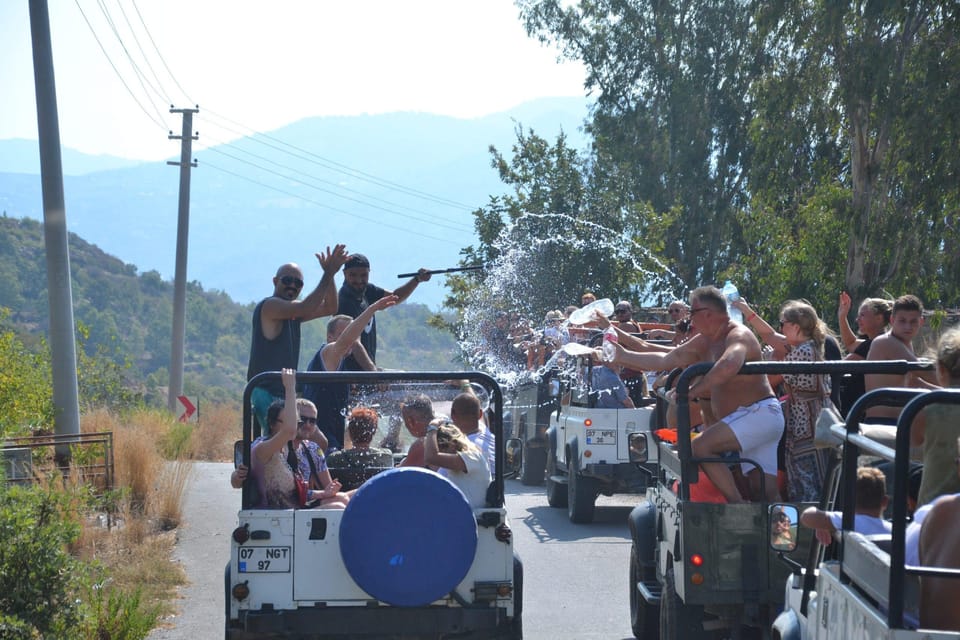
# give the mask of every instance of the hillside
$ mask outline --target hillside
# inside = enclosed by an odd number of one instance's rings
[[[456,266],[463,248],[476,242],[471,212],[505,190],[490,162],[489,145],[508,153],[515,141],[518,124],[551,140],[563,130],[572,146],[584,146],[586,138],[579,130],[588,108],[582,97],[536,100],[506,112],[474,119],[461,119],[418,113],[309,118],[259,136],[218,144],[204,136],[204,111],[197,115],[200,135],[194,155],[199,166],[192,170],[188,277],[246,304],[268,294],[275,267],[292,260],[303,266],[307,281],[318,281],[321,272],[312,254],[328,245],[344,242],[349,250],[366,254],[372,262],[371,281],[388,289],[400,285],[396,275],[422,267],[438,269]],[[178,202],[178,169],[157,161],[124,167],[104,164],[104,160],[88,156],[90,170],[65,150],[70,167],[64,186],[68,229],[123,261],[173,279]],[[18,218],[43,219],[35,147],[9,140],[0,142],[0,212]],[[414,301],[438,309],[446,293],[441,277],[418,288]],[[171,141],[171,157],[179,148]]]
[[[170,357],[173,286],[155,271],[139,273],[137,267],[115,258],[73,233],[69,238],[75,321],[89,328],[88,353],[101,346],[117,360],[128,363],[130,383],[143,389],[148,397],[163,401],[161,386],[166,383]],[[238,304],[222,291],[206,289],[196,280],[187,286],[185,392],[208,399],[236,399],[244,383],[250,339],[252,304]],[[0,306],[12,311],[8,320],[27,343],[37,344],[48,328],[46,277],[42,225],[32,219],[0,218]],[[455,363],[456,344],[453,337],[426,325],[431,313],[425,305],[404,303],[377,318],[380,336],[379,365],[389,368],[418,368],[436,370],[459,368]],[[301,365],[305,365],[323,339],[325,324],[323,319],[304,325]],[[272,272],[273,266],[263,265],[263,271]]]

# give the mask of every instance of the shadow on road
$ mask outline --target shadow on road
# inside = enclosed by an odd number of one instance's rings
[[[527,527],[540,542],[572,542],[589,540],[594,543],[630,541],[627,517],[633,507],[627,506],[597,506],[595,513],[594,522],[590,524],[574,524],[569,521],[566,510],[542,506],[528,508],[526,515],[521,518],[523,525]]]

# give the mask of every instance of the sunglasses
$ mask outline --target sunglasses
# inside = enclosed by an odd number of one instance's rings
[[[304,283],[302,279],[292,276],[282,276],[279,281],[285,286],[289,286],[293,285],[298,288],[302,288]]]
[[[615,309],[615,313],[620,314],[624,313],[628,313],[631,311],[630,310],[625,308],[621,308],[619,309]]]
[[[692,316],[702,311],[709,310],[711,309],[707,307],[702,307],[698,308],[692,308],[689,315]]]
[[[672,314],[677,314],[682,312],[682,309],[669,309],[669,313]]]
[[[317,425],[317,417],[302,417],[298,422],[298,426],[301,426],[305,424],[312,424]]]

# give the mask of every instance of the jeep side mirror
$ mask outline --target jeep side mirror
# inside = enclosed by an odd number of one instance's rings
[[[628,452],[630,462],[637,463],[645,463],[648,459],[648,441],[645,433],[641,432],[633,432],[628,434]]]
[[[797,549],[798,543],[798,531],[799,511],[794,505],[780,503],[774,503],[769,506],[768,510],[770,533],[770,548],[779,552],[791,552]]]
[[[233,460],[235,469],[239,467],[243,462],[243,440],[238,440],[234,442],[233,453]]]
[[[506,450],[506,458],[504,466],[504,477],[514,477],[519,473],[522,466],[522,441],[518,438],[511,438],[506,441],[505,452]]]

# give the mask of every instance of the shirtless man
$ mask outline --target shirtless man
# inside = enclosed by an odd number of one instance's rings
[[[690,318],[697,335],[669,352],[631,352],[618,345],[614,362],[641,370],[669,370],[705,361],[715,362],[713,368],[689,387],[689,396],[692,401],[710,401],[713,413],[721,418],[702,432],[692,444],[694,457],[717,457],[726,452],[736,451],[760,464],[759,470],[743,465],[749,476],[754,496],[771,501],[778,500],[777,477],[777,446],[784,429],[784,420],[781,408],[766,377],[761,375],[737,375],[744,362],[762,360],[760,343],[748,328],[729,320],[723,295],[717,287],[707,286],[694,290],[690,296]],[[732,473],[726,463],[703,463],[702,469],[730,503],[744,502],[744,498],[738,490]],[[759,496],[760,473],[765,474],[766,496]]]
[[[921,566],[960,569],[960,530],[955,526],[960,519],[960,494],[942,496],[933,502],[922,521],[919,537],[919,559]],[[924,578],[920,582],[920,623],[923,628],[960,631],[960,610],[955,606],[960,598],[960,579],[948,578]]]
[[[914,361],[918,360],[912,345],[913,340],[919,332],[923,324],[923,304],[917,297],[912,295],[904,295],[894,301],[890,322],[890,331],[873,339],[866,360],[899,360]],[[904,374],[865,374],[865,388],[868,392],[877,388],[906,386]],[[875,406],[867,410],[866,415],[871,423],[895,425],[901,410],[899,407]],[[933,378],[926,371],[918,377],[929,382],[934,382]]]

